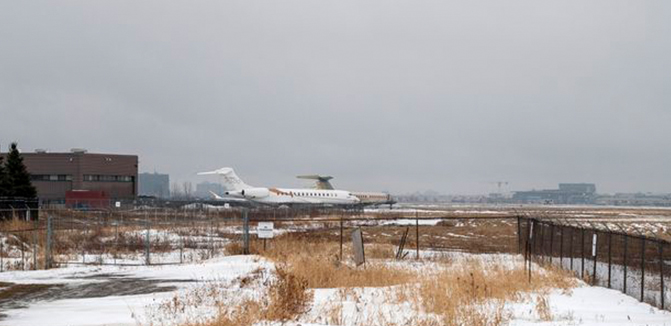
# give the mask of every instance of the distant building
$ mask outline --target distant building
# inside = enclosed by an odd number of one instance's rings
[[[594,204],[596,201],[596,185],[587,183],[563,183],[559,185],[559,189],[538,190],[526,191],[519,191],[514,193],[512,198],[514,202],[529,203],[552,204]]]
[[[618,193],[614,195],[600,195],[597,200],[597,204],[615,206],[639,206],[662,207],[671,207],[671,194],[634,193]]]
[[[73,190],[82,191],[89,190],[104,193],[105,197],[111,199],[134,199],[137,194],[138,156],[134,155],[99,154],[89,153],[82,149],[74,149],[70,152],[60,153],[49,153],[40,149],[33,153],[21,153],[25,165],[31,176],[32,184],[36,187],[39,199],[49,201],[65,201],[66,193]],[[0,154],[4,158],[7,154]]]
[[[222,185],[218,183],[214,183],[205,181],[197,184],[196,189],[194,196],[200,198],[211,198],[214,196],[209,192],[213,192],[219,195],[226,191],[226,188]]]
[[[151,196],[159,198],[166,198],[170,196],[170,182],[168,174],[160,174],[155,172],[153,173],[139,173],[139,195],[144,196]]]

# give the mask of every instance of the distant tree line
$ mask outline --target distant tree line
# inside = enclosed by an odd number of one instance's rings
[[[17,143],[13,142],[10,146],[9,152],[4,159],[0,155],[0,197],[27,198],[33,198],[37,197],[37,193],[36,188],[32,185],[30,176],[23,162],[23,158],[20,153],[17,147]]]

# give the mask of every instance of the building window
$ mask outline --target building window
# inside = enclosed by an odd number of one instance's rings
[[[84,181],[89,182],[131,182],[135,179],[134,178],[133,176],[126,176],[106,175],[84,175],[83,177]]]
[[[41,174],[37,175],[31,175],[31,181],[72,181],[72,175],[60,175]]]

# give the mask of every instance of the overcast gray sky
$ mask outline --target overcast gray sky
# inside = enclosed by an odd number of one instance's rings
[[[40,147],[59,152],[82,146],[92,152],[138,154],[142,171],[168,172],[173,180],[201,181],[194,173],[231,165],[249,185],[300,186],[294,175],[305,173],[332,174],[339,188],[400,193],[432,189],[446,193],[485,193],[496,190],[493,180],[511,181],[510,190],[556,187],[558,182],[595,182],[601,192],[671,191],[671,1],[278,1],[65,1],[0,1],[0,142],[5,152],[9,141],[17,141],[25,152]]]

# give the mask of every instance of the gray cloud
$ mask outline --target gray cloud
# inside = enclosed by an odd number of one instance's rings
[[[552,187],[559,182],[597,182],[601,191],[670,191],[671,99],[668,89],[671,84],[671,4],[664,1],[459,1],[241,1],[182,3],[117,1],[56,3],[52,2],[1,2],[0,8],[0,143],[17,140],[25,151],[43,147],[58,151],[80,146],[95,151],[139,154],[142,171],[165,171],[178,180],[198,180],[193,173],[226,165],[234,167],[249,184],[296,185],[295,174],[326,173],[336,176],[335,184],[345,188],[401,192],[430,189],[451,193],[482,193],[496,189],[489,181],[508,180],[514,189]]]

